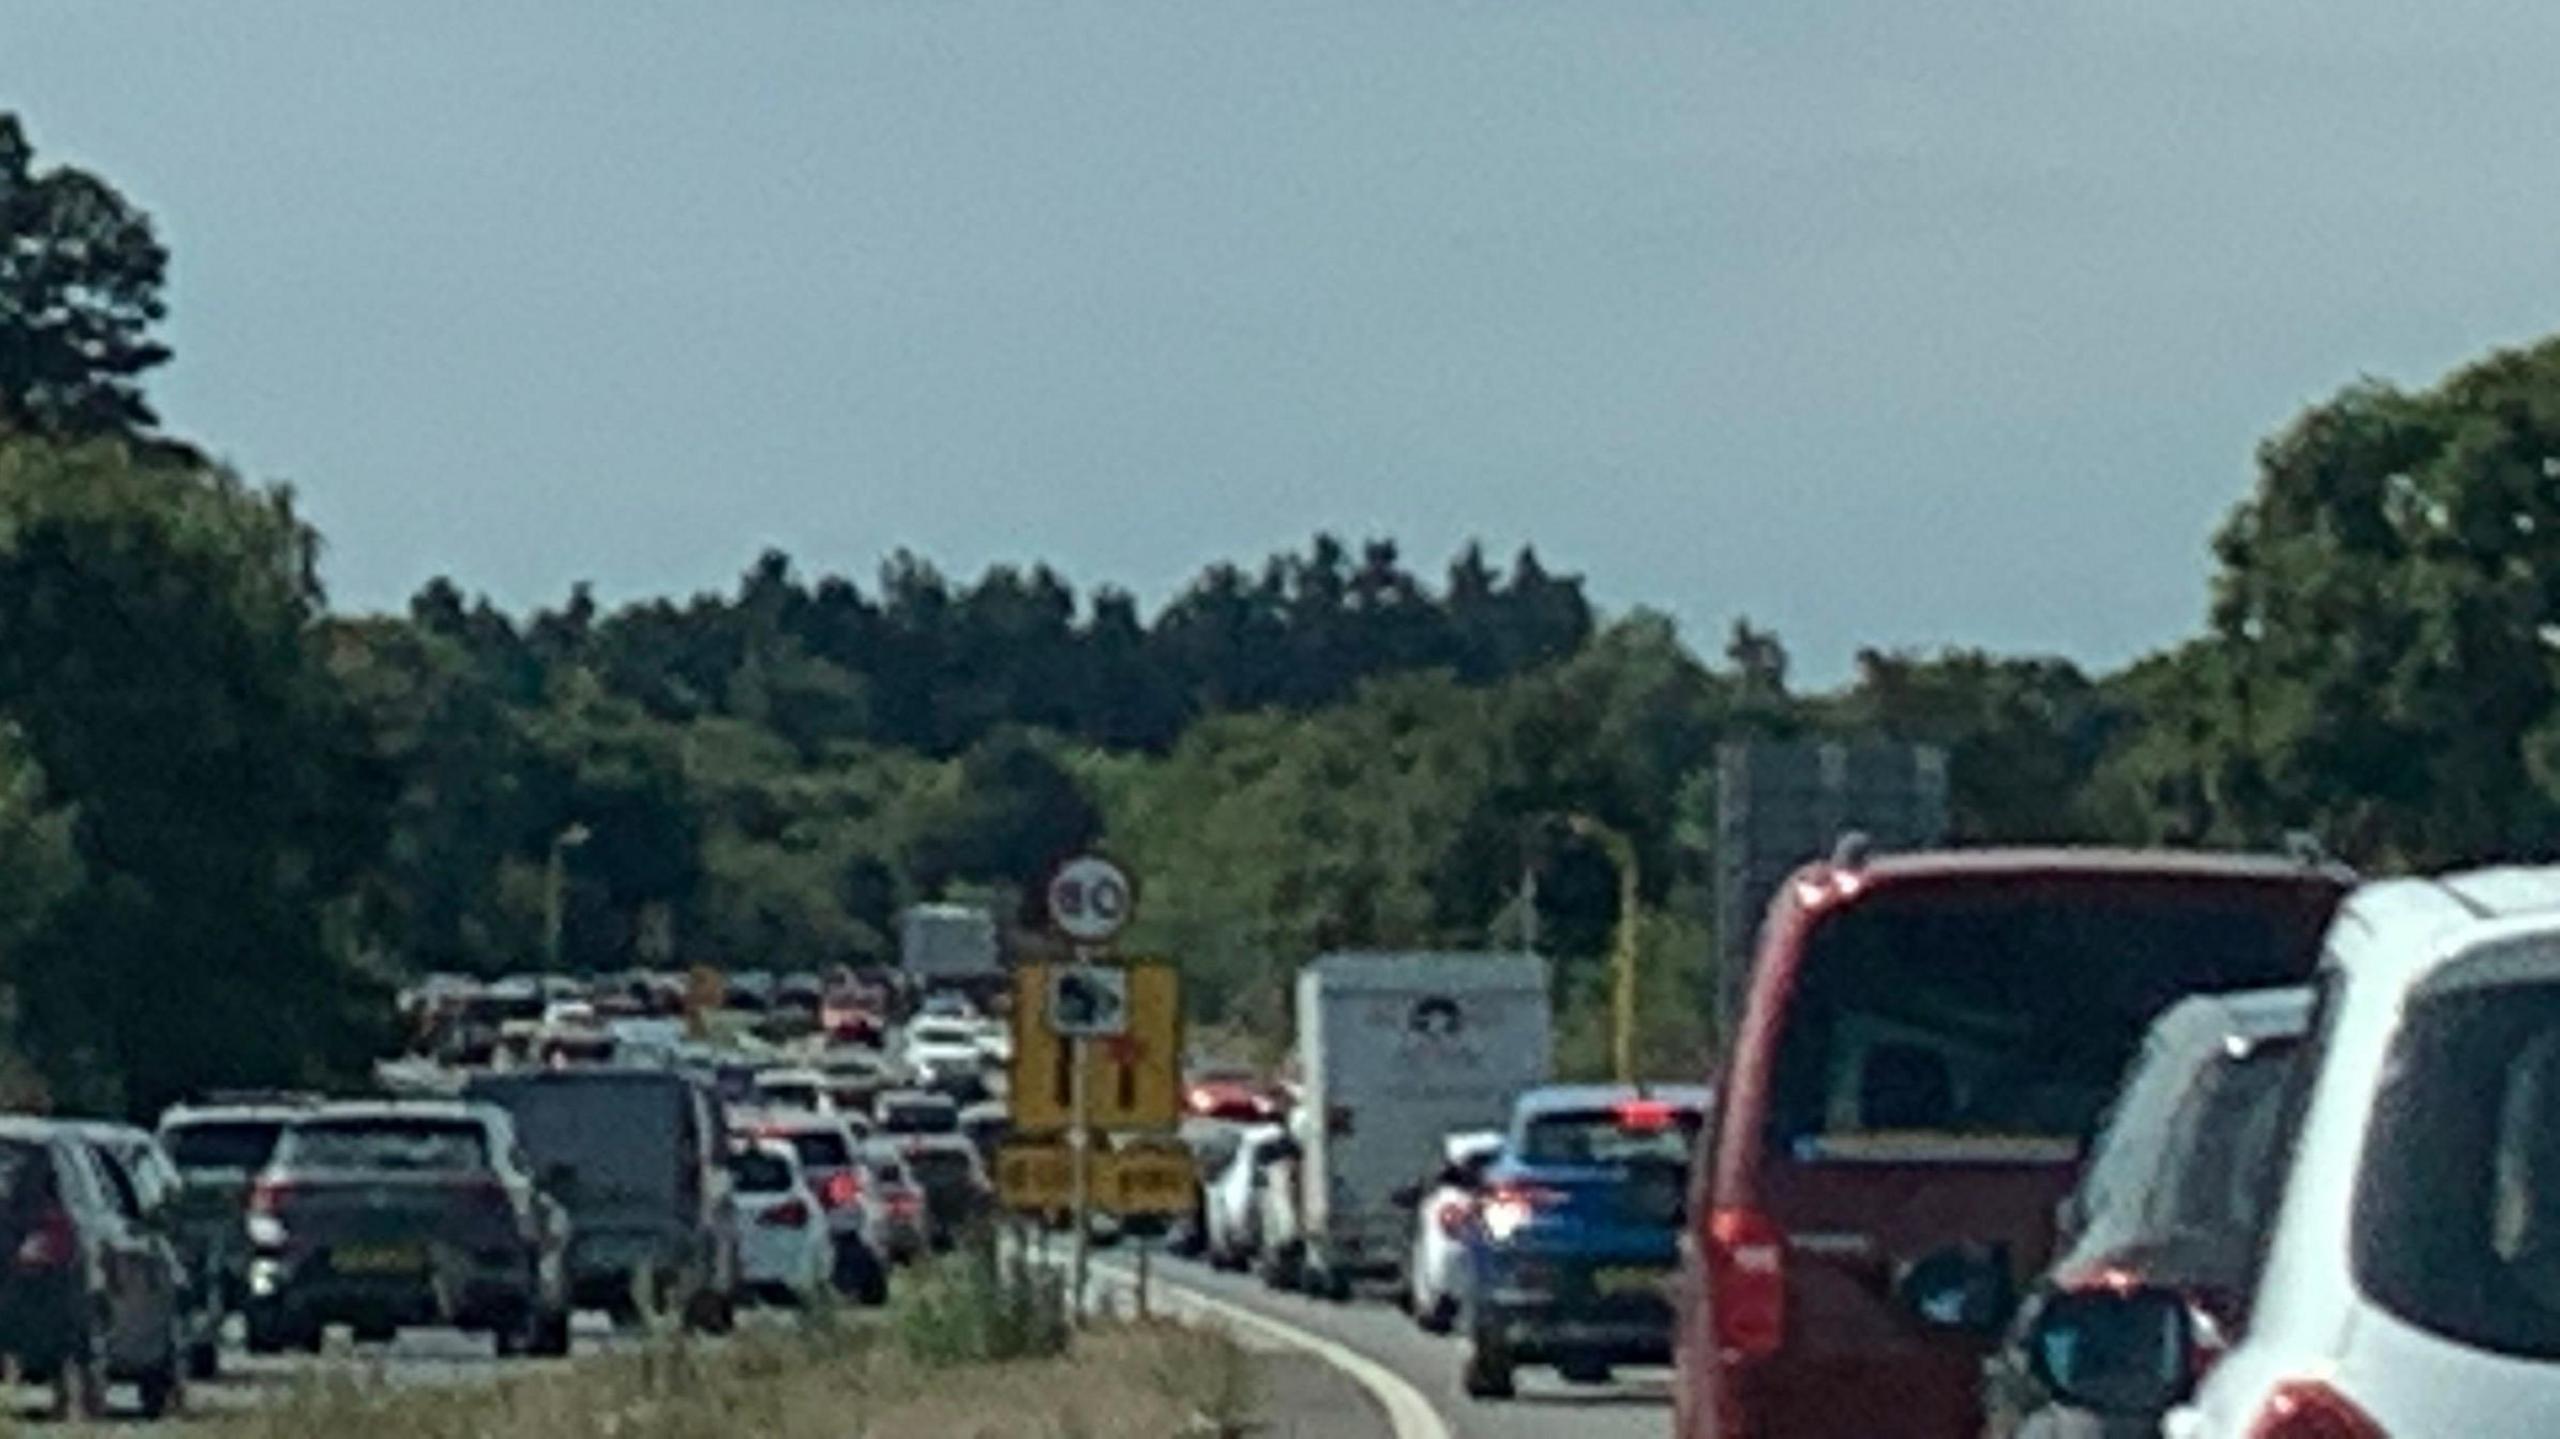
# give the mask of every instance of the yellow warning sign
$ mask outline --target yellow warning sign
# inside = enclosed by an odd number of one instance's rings
[[[1138,961],[1127,966],[1129,1016],[1124,1036],[1086,1041],[1089,1123],[1097,1131],[1171,1131],[1179,1123],[1183,1031],[1178,972],[1169,964]],[[1070,1126],[1073,1094],[1072,1043],[1052,1032],[1047,1011],[1053,965],[1024,965],[1015,970],[1012,1021],[1013,1056],[1008,1095],[1014,1132],[1025,1134],[1060,1133]]]

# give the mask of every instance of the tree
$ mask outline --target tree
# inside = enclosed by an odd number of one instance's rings
[[[384,1010],[359,964],[357,893],[370,869],[392,792],[364,726],[325,666],[312,536],[283,492],[254,490],[229,473],[146,460],[121,443],[94,442],[72,449],[24,439],[0,446],[0,716],[14,723],[52,805],[68,807],[82,879],[9,955],[24,1043],[64,1101],[146,1114],[202,1084],[316,1082],[360,1070]]]
[[[150,334],[166,313],[161,294],[168,258],[148,219],[103,178],[67,166],[36,172],[33,150],[16,115],[0,112],[0,422],[19,429],[69,437],[137,431],[157,423],[139,388],[139,376],[169,359],[169,351]]]

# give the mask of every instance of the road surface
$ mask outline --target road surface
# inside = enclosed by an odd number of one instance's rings
[[[1250,1276],[1227,1275],[1201,1264],[1158,1258],[1154,1270],[1160,1280],[1249,1310],[1354,1349],[1414,1385],[1441,1415],[1456,1439],[1666,1439],[1670,1427],[1668,1371],[1627,1371],[1612,1385],[1593,1387],[1567,1385],[1546,1369],[1523,1369],[1517,1399],[1494,1404],[1470,1399],[1459,1390],[1459,1342],[1424,1334],[1403,1314],[1375,1298],[1335,1304],[1271,1292]],[[1114,1253],[1106,1264],[1123,1273],[1129,1272],[1125,1253]]]

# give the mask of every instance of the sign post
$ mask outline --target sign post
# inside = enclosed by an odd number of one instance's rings
[[[1108,859],[1087,853],[1065,861],[1051,875],[1045,892],[1052,925],[1074,946],[1076,964],[1055,979],[1048,1006],[1050,1027],[1070,1045],[1069,1142],[1073,1167],[1071,1221],[1074,1227],[1071,1312],[1080,1320],[1084,1314],[1090,1263],[1093,1186],[1089,1044],[1097,1034],[1116,1035],[1126,1030],[1128,1009],[1125,973],[1106,980],[1095,962],[1127,925],[1135,906],[1135,888],[1126,871]]]

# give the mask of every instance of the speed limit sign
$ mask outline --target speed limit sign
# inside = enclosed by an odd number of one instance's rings
[[[1133,916],[1135,905],[1134,886],[1129,875],[1119,865],[1101,856],[1085,855],[1066,861],[1053,872],[1047,890],[1047,905],[1053,925],[1069,940],[1082,945],[1104,945],[1119,935]]]

